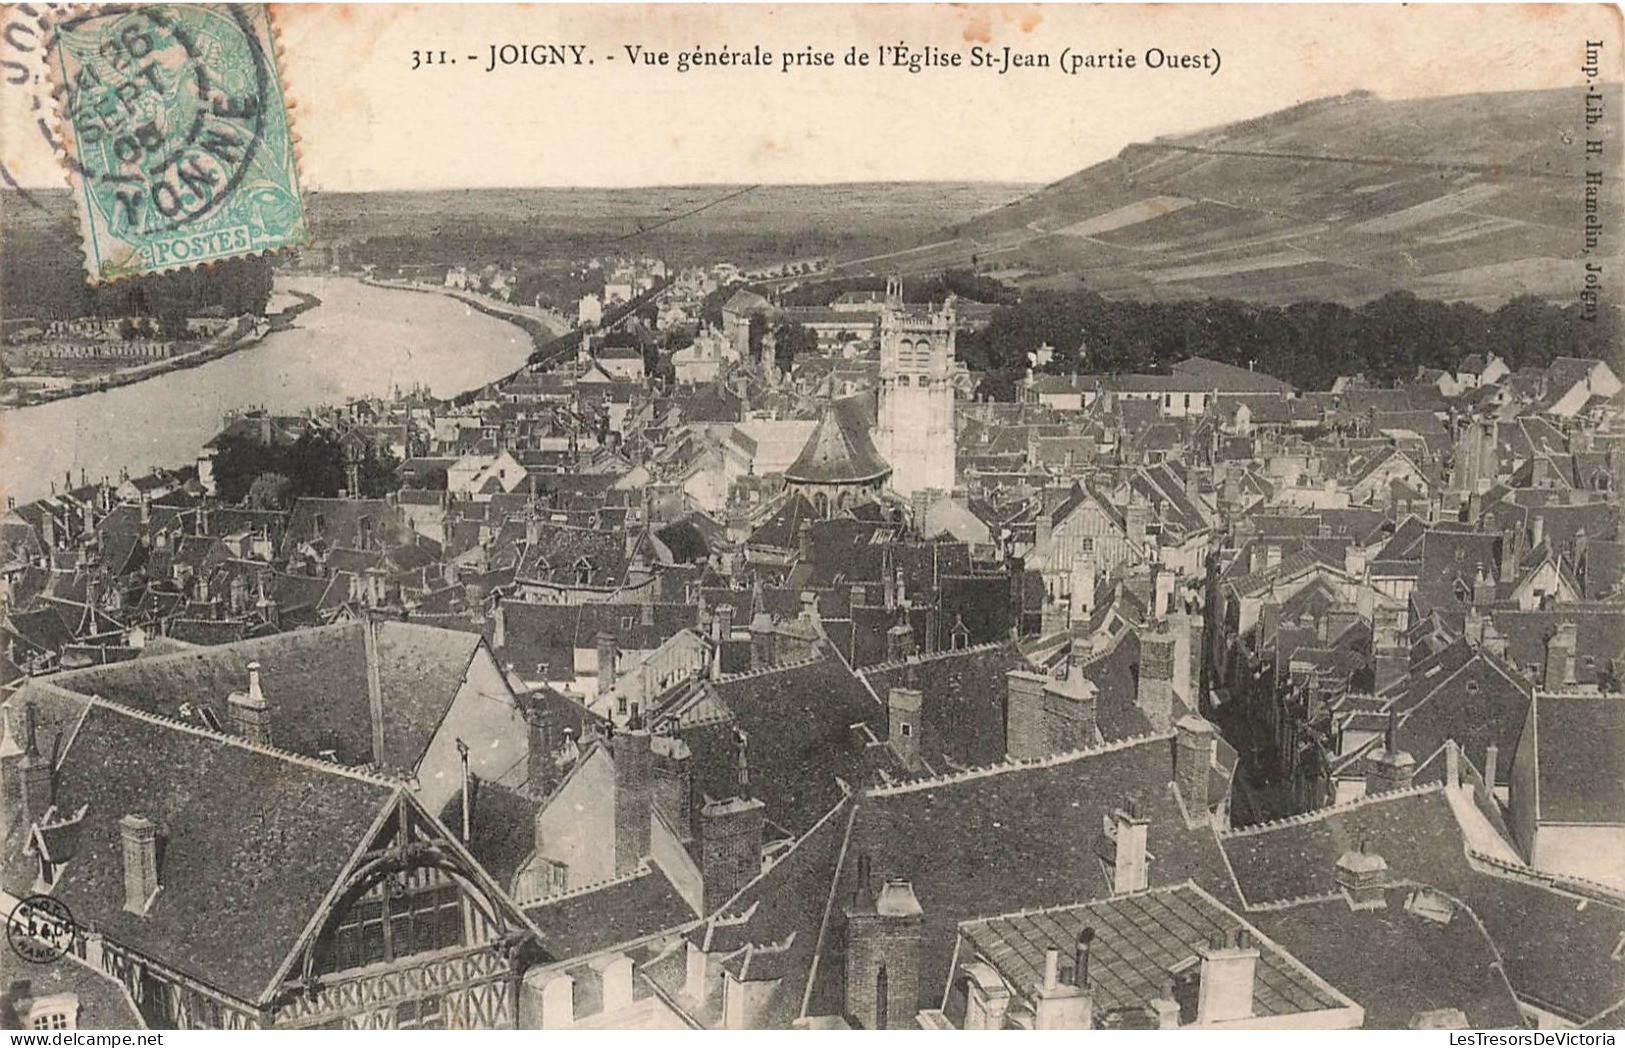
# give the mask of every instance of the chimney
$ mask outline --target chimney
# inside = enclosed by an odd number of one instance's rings
[[[24,705],[24,730],[23,753],[18,764],[18,798],[22,825],[31,825],[41,820],[54,803],[54,775],[53,756],[41,753],[38,737],[38,717],[36,705],[30,701]]]
[[[1541,545],[1545,538],[1544,523],[1544,516],[1540,514],[1536,514],[1533,520],[1532,529],[1531,546],[1534,547]]]
[[[730,641],[732,637],[735,608],[729,604],[721,604],[716,609],[714,621],[715,640],[720,643]]]
[[[1172,610],[1176,578],[1171,571],[1153,564],[1153,585],[1154,617],[1160,619],[1169,615]]]
[[[1217,750],[1217,734],[1213,724],[1193,713],[1180,718],[1175,725],[1175,780],[1191,821],[1207,820],[1210,804],[1210,787],[1211,773]]]
[[[160,887],[157,866],[157,829],[149,819],[137,814],[128,814],[119,821],[122,846],[124,885],[124,911],[143,916]]]
[[[600,696],[606,695],[613,691],[616,681],[616,663],[618,655],[617,635],[606,631],[599,631],[595,638],[597,653],[597,689]]]
[[[799,622],[817,628],[821,623],[821,614],[818,607],[818,597],[814,591],[801,591],[800,596]],[[854,585],[851,601],[854,606],[861,604],[861,587]]]
[[[614,767],[614,832],[615,876],[622,876],[633,872],[651,852],[652,763],[651,736],[646,730],[637,729],[617,732],[611,743]]]
[[[1471,600],[1473,605],[1480,608],[1486,608],[1494,603],[1495,593],[1495,582],[1488,574],[1482,562],[1478,562],[1476,569],[1471,594]]]
[[[688,745],[676,736],[657,735],[652,738],[652,747],[654,754],[652,795],[652,804],[678,832],[684,841],[692,839],[692,791],[692,754]]]
[[[641,625],[646,629],[653,629],[656,625],[656,621],[654,604],[651,602],[641,604]]]
[[[1196,1021],[1200,1024],[1221,1023],[1251,1018],[1253,1014],[1255,981],[1260,953],[1245,929],[1230,935],[1219,935],[1218,940],[1199,952],[1201,958]]]
[[[539,798],[543,797],[550,791],[555,777],[556,767],[553,756],[553,725],[551,715],[546,711],[534,705],[526,710],[527,738],[527,785],[533,796]]]
[[[736,797],[722,801],[708,800],[700,809],[701,864],[703,903],[703,911],[708,914],[714,913],[760,874],[765,815],[763,802],[755,798]]]
[[[914,632],[911,624],[904,620],[889,628],[887,632],[887,662],[903,661],[915,653]]]
[[[1046,679],[1042,695],[1042,725],[1044,754],[1075,750],[1094,745],[1097,739],[1098,686],[1083,675],[1082,670],[1074,666],[1068,668],[1064,679]]]
[[[1486,801],[1492,800],[1497,782],[1498,766],[1498,745],[1492,742],[1486,746],[1484,760],[1483,777]]]
[[[499,598],[493,610],[493,629],[492,646],[499,653],[506,650],[506,612],[504,604]]]
[[[1128,541],[1137,547],[1146,544],[1148,527],[1151,519],[1151,508],[1136,491],[1131,497],[1129,504],[1124,508],[1125,525]]]
[[[1374,690],[1381,692],[1405,677],[1409,671],[1409,640],[1403,628],[1404,608],[1380,606],[1373,609],[1373,654],[1375,665]]]
[[[708,971],[708,958],[702,945],[689,939],[685,941],[685,974],[682,995],[685,1000],[692,1004],[703,1004],[707,993]]]
[[[1397,739],[1397,712],[1390,709],[1382,748],[1371,752],[1366,758],[1366,794],[1375,794],[1409,787],[1412,783],[1416,764],[1412,755],[1398,748]]]
[[[1144,891],[1148,886],[1148,820],[1140,816],[1137,804],[1131,800],[1122,808],[1113,813],[1115,845],[1113,863],[1113,895]]]
[[[889,879],[871,900],[867,886],[861,887],[857,901],[846,909],[847,927],[847,947],[845,963],[845,1014],[854,1017],[863,1029],[911,1029],[920,1006],[919,961],[924,936],[922,908],[908,879]]]
[[[1173,727],[1173,682],[1176,647],[1175,639],[1165,625],[1140,632],[1140,655],[1136,694],[1136,703],[1151,723],[1154,730],[1160,732],[1167,731]]]
[[[1034,1028],[1038,1030],[1083,1030],[1093,1028],[1092,1000],[1088,991],[1088,957],[1094,934],[1093,928],[1085,928],[1080,933],[1075,946],[1070,969],[1062,970],[1060,963],[1060,950],[1053,947],[1046,950],[1043,980],[1034,992]]]
[[[893,687],[888,692],[888,744],[901,763],[911,772],[918,772],[923,766],[920,751],[920,736],[922,717],[922,694],[918,690]]]
[[[1547,641],[1543,683],[1543,688],[1548,692],[1565,690],[1576,683],[1575,663],[1577,647],[1577,625],[1569,620],[1560,624],[1551,638]]]
[[[594,957],[587,964],[598,976],[601,992],[602,1008],[600,1014],[607,1017],[623,1012],[633,1004],[633,962],[625,953],[616,953]]]
[[[1094,609],[1096,598],[1096,568],[1093,554],[1078,554],[1072,561],[1070,584],[1071,588],[1070,621],[1074,623],[1086,620]]]
[[[269,707],[261,689],[260,674],[260,665],[256,660],[247,664],[248,680],[248,692],[233,692],[228,698],[228,724],[232,732],[248,741],[263,745],[269,745],[271,740]]]
[[[1366,842],[1362,840],[1359,849],[1346,852],[1337,860],[1334,877],[1337,885],[1353,909],[1360,910],[1380,909],[1386,906],[1384,891],[1388,882],[1388,866],[1381,856],[1369,851]]]
[[[1005,744],[1008,757],[1013,760],[1027,760],[1050,754],[1044,722],[1044,690],[1047,680],[1042,675],[1022,670],[1011,670],[1006,673]]]

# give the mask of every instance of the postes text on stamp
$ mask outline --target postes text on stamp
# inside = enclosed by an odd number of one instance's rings
[[[48,60],[61,106],[63,145],[80,213],[86,266],[91,283],[188,267],[220,259],[252,255],[306,243],[309,231],[298,184],[295,149],[279,74],[269,16],[263,5],[157,5],[100,8],[57,24]]]
[[[58,899],[44,895],[33,895],[19,901],[7,917],[7,938],[12,950],[19,958],[30,963],[47,964],[65,955],[72,947],[75,924],[69,908]]]

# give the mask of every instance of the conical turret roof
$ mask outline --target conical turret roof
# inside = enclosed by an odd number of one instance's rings
[[[834,484],[868,482],[884,478],[891,473],[891,468],[875,449],[864,422],[862,407],[856,398],[829,401],[819,422],[795,461],[784,473],[786,480],[799,483]]]

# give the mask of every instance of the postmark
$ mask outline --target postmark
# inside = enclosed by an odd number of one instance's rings
[[[48,964],[65,955],[72,947],[75,925],[71,912],[62,901],[46,895],[33,895],[20,900],[7,917],[7,938],[12,951],[24,961],[36,964]]]
[[[56,84],[62,143],[79,212],[87,273],[92,283],[183,268],[297,246],[308,241],[308,226],[298,182],[296,151],[279,73],[269,15],[263,5],[157,5],[102,7],[57,23],[47,63]]]

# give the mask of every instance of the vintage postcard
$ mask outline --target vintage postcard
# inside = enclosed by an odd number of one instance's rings
[[[16,4],[0,7],[0,906],[0,1025],[23,1036],[129,1030],[131,1046],[225,1030],[1493,1030],[1567,1030],[1565,1044],[1610,1045],[1625,1022],[1625,618],[1621,13],[1609,5]]]

